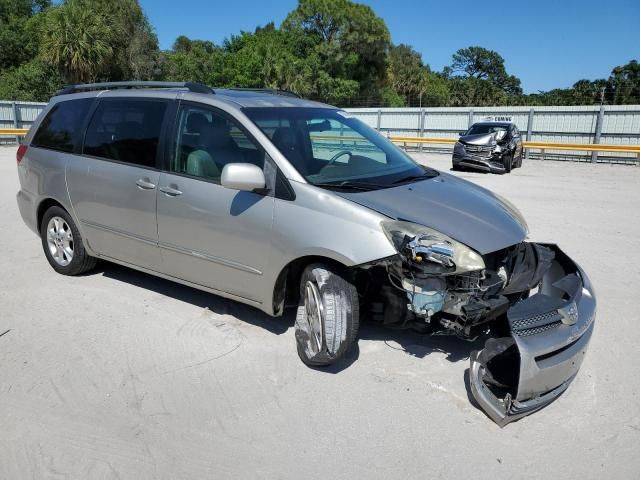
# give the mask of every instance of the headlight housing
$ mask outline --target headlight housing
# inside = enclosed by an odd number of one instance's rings
[[[380,223],[384,232],[397,251],[408,261],[420,267],[425,273],[442,274],[455,274],[484,269],[485,265],[481,255],[465,245],[431,228],[410,222],[391,220]]]

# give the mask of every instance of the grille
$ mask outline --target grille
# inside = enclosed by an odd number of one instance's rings
[[[562,323],[562,318],[560,314],[556,309],[551,311],[545,312],[528,317],[515,320],[511,322],[511,325],[513,333],[519,336],[529,336],[541,333],[557,327]]]
[[[466,144],[465,147],[466,152],[484,156],[490,156],[493,150],[493,146],[488,146],[472,145]]]
[[[531,328],[520,330],[515,330],[514,333],[519,336],[529,336],[538,334],[552,329],[558,327],[563,322],[558,321],[545,325]]]
[[[546,312],[529,317],[521,319],[516,320],[512,322],[512,328],[515,330],[520,330],[530,328],[533,326],[542,326],[547,324],[561,321],[561,316],[557,310],[551,310],[553,311]]]

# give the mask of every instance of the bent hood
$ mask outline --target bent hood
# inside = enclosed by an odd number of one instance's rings
[[[460,137],[459,141],[462,143],[474,145],[479,145],[481,146],[495,144],[495,138],[493,133],[488,134],[478,134],[468,135]]]
[[[524,241],[529,230],[524,219],[516,207],[506,200],[487,190],[472,183],[448,174],[440,172],[440,176],[418,182],[397,187],[366,192],[335,192],[337,195],[374,210],[393,219],[409,221],[435,229],[472,248],[481,254],[490,253]]]

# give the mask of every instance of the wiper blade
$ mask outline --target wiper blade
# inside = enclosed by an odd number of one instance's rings
[[[404,177],[401,178],[391,183],[394,185],[407,182],[414,180],[432,178],[438,176],[438,173],[434,170],[430,171],[426,171],[422,174],[418,175],[412,175]]]
[[[369,191],[382,188],[388,188],[388,185],[383,185],[367,183],[347,181],[342,181],[340,182],[336,182],[314,183],[315,186],[327,188],[346,189],[358,190],[365,191]]]

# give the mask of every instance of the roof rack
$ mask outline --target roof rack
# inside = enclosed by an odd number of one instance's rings
[[[293,92],[286,90],[279,89],[259,88],[226,88],[226,90],[237,91],[257,92],[290,97],[301,98],[301,96]]]
[[[58,92],[57,95],[63,95],[86,91],[99,90],[122,89],[149,88],[187,88],[190,92],[199,93],[214,94],[213,89],[201,83],[189,82],[172,82],[150,81],[123,81],[119,82],[108,82],[85,84],[69,85]]]

